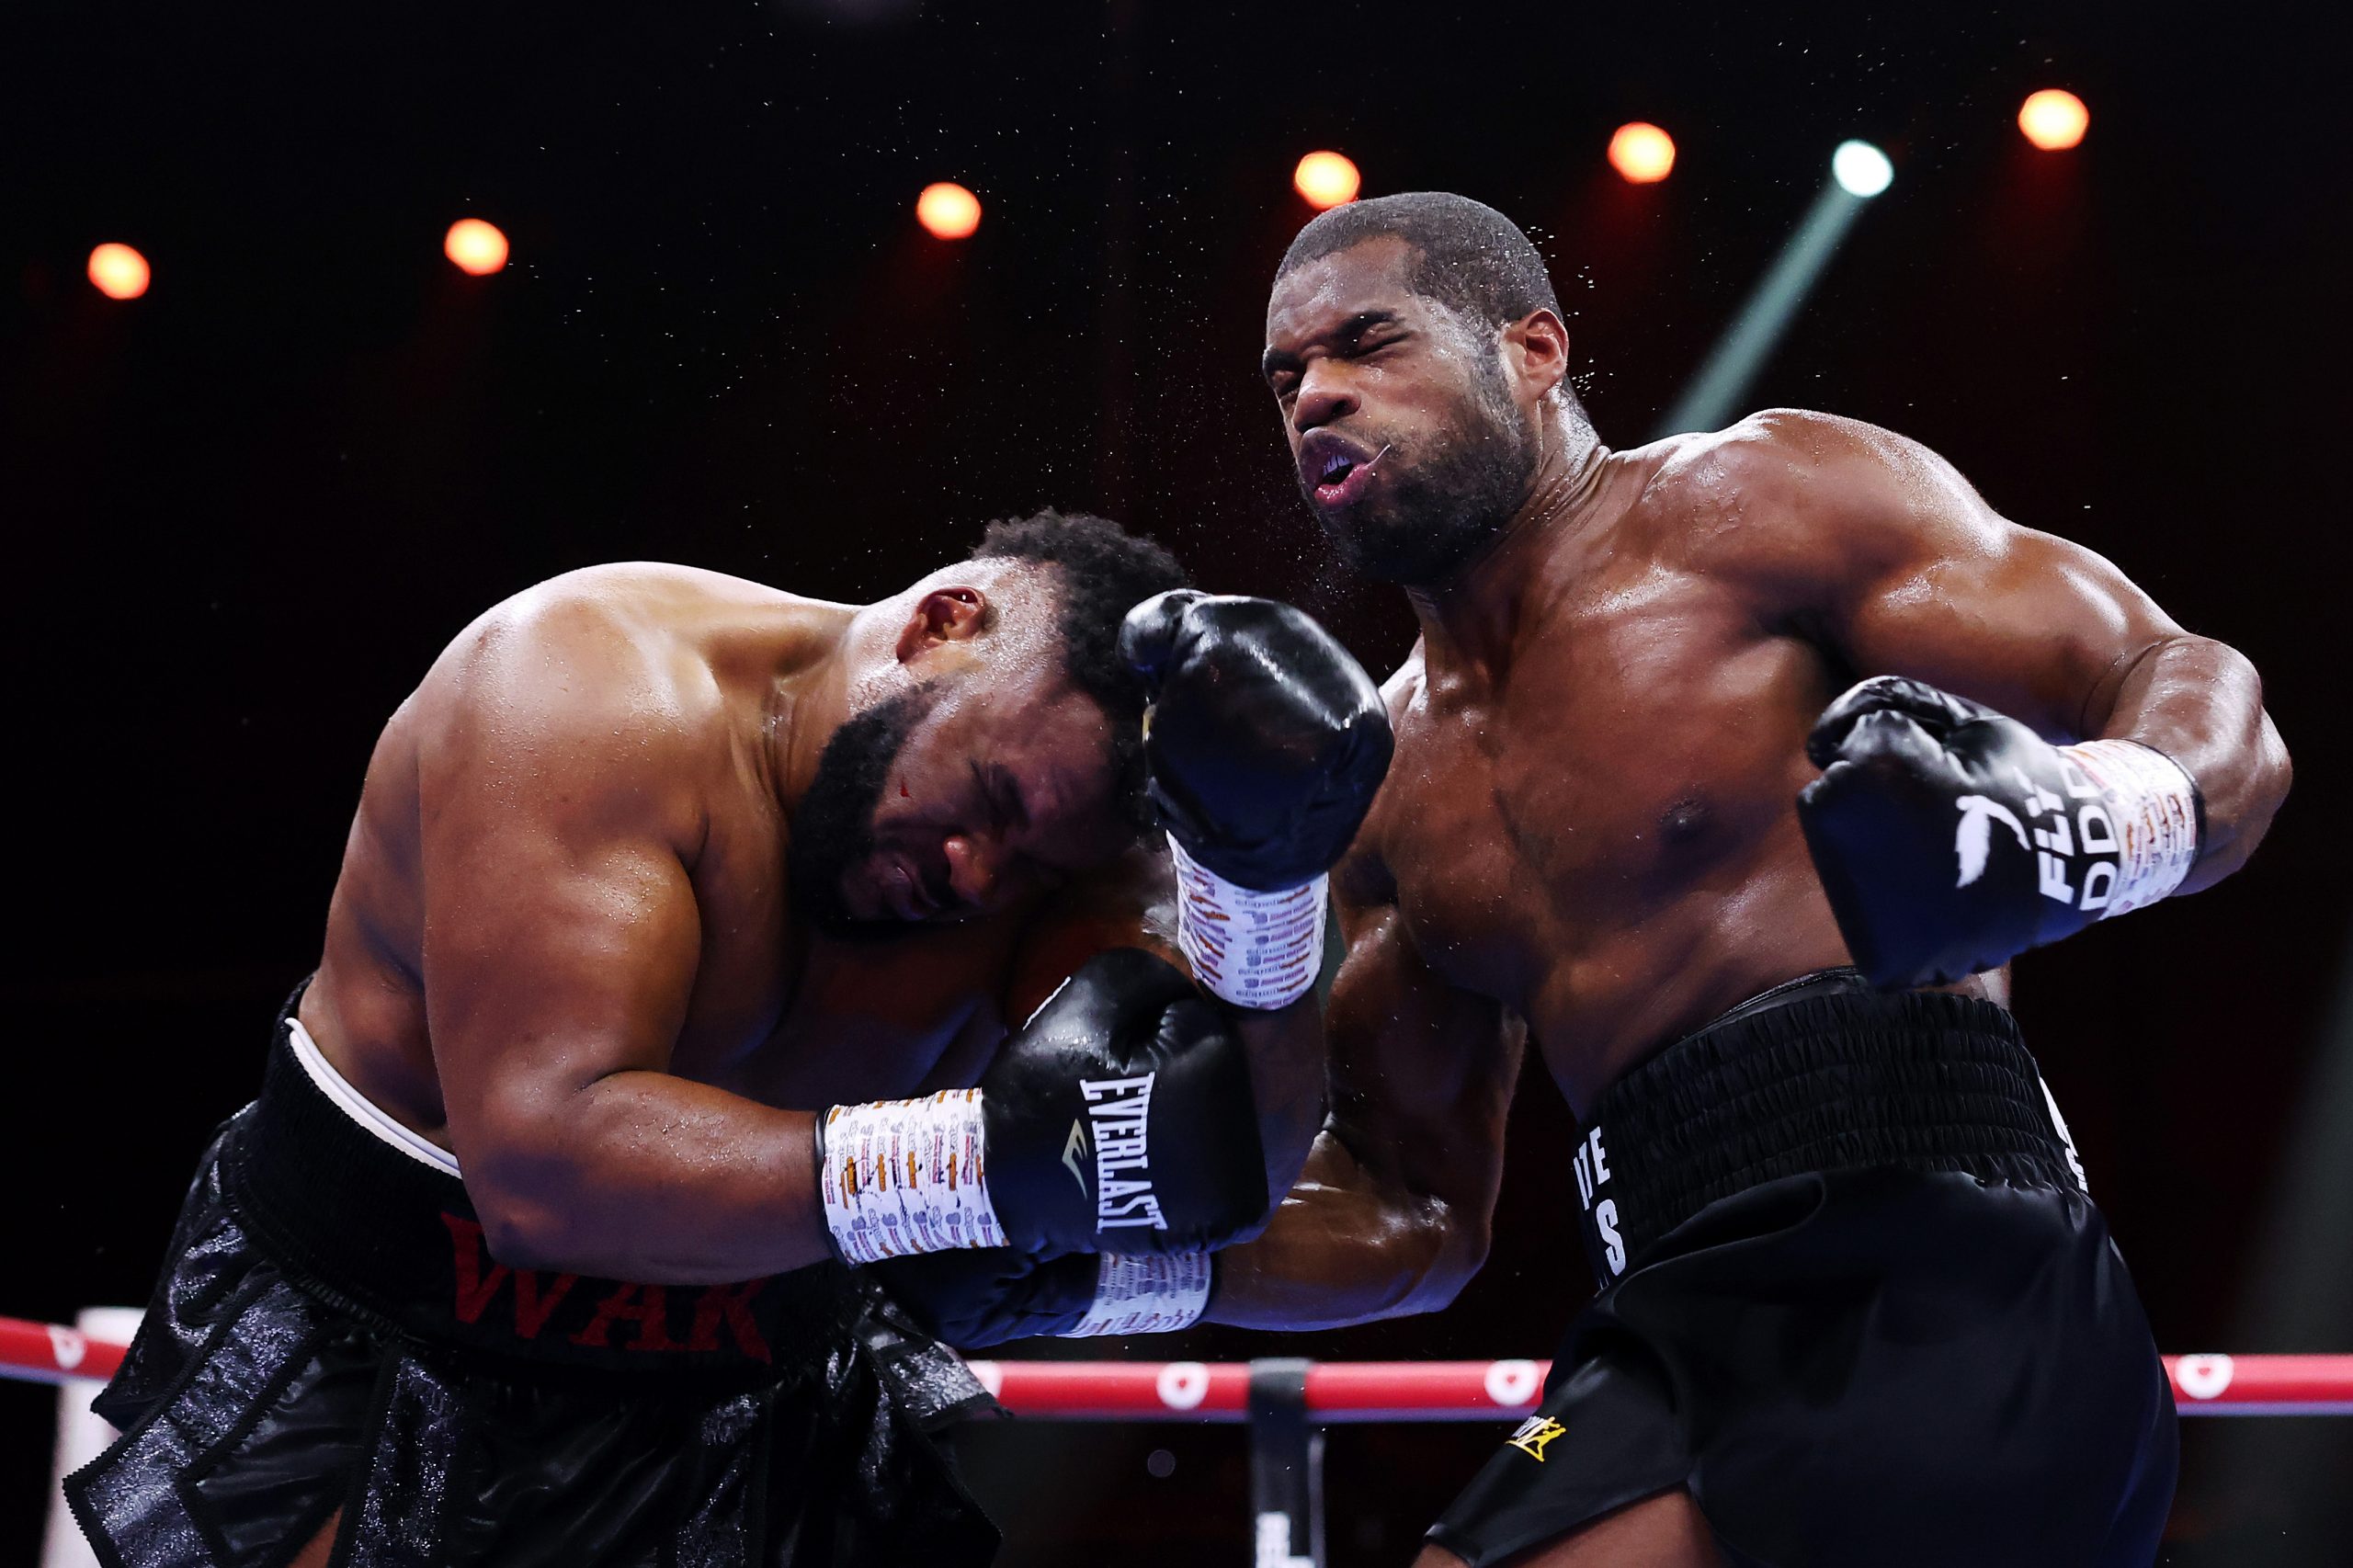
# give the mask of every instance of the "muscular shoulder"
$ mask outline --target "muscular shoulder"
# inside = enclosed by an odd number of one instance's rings
[[[465,629],[438,660],[403,713],[416,743],[421,783],[500,775],[518,801],[543,793],[573,809],[603,805],[634,815],[642,807],[666,815],[672,795],[690,786],[726,743],[725,694],[692,629],[712,587],[688,569],[645,564],[590,568],[550,580],[495,606]]]
[[[1927,558],[1990,557],[2003,551],[2011,530],[1948,461],[1917,441],[1860,421],[1802,409],[1761,411],[1720,432],[1675,437],[1665,444],[1640,506],[1662,551],[1731,581],[1772,589],[1876,576]]]
[[[685,628],[696,585],[675,574],[679,569],[631,565],[591,568],[550,580],[495,606],[463,631],[437,662],[418,694],[452,723],[478,723],[542,739],[602,723],[627,722],[642,742],[689,730],[721,698],[710,663]]]

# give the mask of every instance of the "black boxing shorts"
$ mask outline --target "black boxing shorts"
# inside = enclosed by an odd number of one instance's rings
[[[849,1271],[833,1264],[736,1285],[670,1288],[513,1268],[491,1260],[461,1180],[383,1142],[327,1096],[290,1048],[290,1001],[274,1039],[260,1098],[228,1123],[200,1163],[151,1307],[122,1367],[94,1405],[123,1436],[65,1483],[74,1512],[107,1568],[245,1568],[282,1562],[340,1511],[335,1567],[708,1568],[984,1563],[995,1554],[997,1534],[962,1488],[939,1444],[944,1427],[996,1407],[960,1363]]]
[[[2176,1417],[2168,1383],[2124,1263],[2085,1188],[2072,1147],[2009,1013],[1987,1001],[1938,993],[1880,994],[1851,971],[1829,971],[1775,988],[1658,1052],[1601,1094],[1562,1179],[1577,1199],[1588,1253],[1602,1288],[1561,1344],[1541,1400],[1428,1534],[1433,1542],[1483,1568],[1654,1494],[1687,1487],[1733,1564],[1930,1568],[2144,1565],[2154,1561],[2177,1476]]]

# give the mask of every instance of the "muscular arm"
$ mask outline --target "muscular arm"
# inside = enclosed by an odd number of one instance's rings
[[[1492,1002],[1457,990],[1431,971],[1415,953],[1393,901],[1354,909],[1342,904],[1350,947],[1334,989],[1326,1023],[1334,1105],[1302,1176],[1259,1239],[1224,1252],[1208,1315],[1213,1321],[1271,1329],[1310,1330],[1438,1309],[1448,1303],[1484,1261],[1502,1171],[1505,1121],[1520,1060],[1525,1031]]]
[[[815,1263],[830,1252],[814,1183],[812,1116],[775,1109],[666,1072],[687,1013],[701,936],[688,865],[699,844],[710,727],[695,722],[715,698],[700,667],[670,668],[593,610],[553,609],[529,627],[491,631],[454,672],[442,720],[420,744],[426,984],[430,1036],[448,1108],[449,1138],[494,1254],[506,1263],[664,1283],[729,1282]]]
[[[2260,680],[2249,661],[2225,644],[2186,632],[2110,562],[2076,544],[2005,520],[1941,458],[1908,439],[1850,420],[1785,411],[1758,415],[1726,437],[1726,472],[1747,506],[1771,505],[1788,525],[1725,529],[1731,561],[1758,593],[1760,615],[1793,615],[1861,674],[1911,676],[2007,712],[2056,742],[2113,737],[2142,742],[2175,759],[2199,785],[2207,814],[2201,857],[2180,892],[2200,891],[2237,869],[2263,836],[2290,782],[2288,754],[2263,705]]]

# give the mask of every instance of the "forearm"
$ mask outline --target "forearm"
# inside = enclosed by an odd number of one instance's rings
[[[501,1148],[466,1162],[469,1187],[486,1225],[494,1257],[514,1265],[662,1284],[722,1283],[767,1276],[823,1261],[832,1254],[816,1184],[813,1114],[775,1109],[707,1085],[654,1071],[622,1071],[599,1078],[547,1110],[541,1131],[509,1134]]]
[[[1290,1191],[1301,1178],[1326,1115],[1325,1057],[1323,1009],[1313,993],[1288,1006],[1275,1011],[1231,1008],[1246,1051],[1266,1165],[1268,1199]]]
[[[2252,665],[2234,649],[2211,640],[2183,634],[2154,644],[2120,669],[2104,716],[2087,721],[2086,731],[2100,737],[2135,740],[2164,753],[2185,770],[2198,786],[2205,815],[2200,857],[2178,892],[2202,891],[2239,869],[2259,843],[2288,790],[2291,771],[2287,751],[2263,704],[2260,681]]]
[[[1438,1310],[1447,1305],[1484,1260],[1484,1228],[1444,1200],[1381,1184],[1328,1132],[1317,1139],[1305,1173],[1279,1207],[1266,1231],[1255,1240],[1219,1253],[1216,1283],[1206,1314],[1208,1321],[1270,1330],[1312,1331]]]

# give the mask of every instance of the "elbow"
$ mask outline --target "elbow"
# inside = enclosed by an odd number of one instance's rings
[[[1486,1261],[1492,1240],[1492,1229],[1483,1217],[1472,1215],[1450,1204],[1432,1199],[1421,1221],[1427,1234],[1427,1257],[1404,1291],[1382,1316],[1407,1316],[1438,1312],[1451,1305]]]
[[[2282,805],[2294,781],[2292,759],[2268,710],[2261,719],[2261,768],[2268,807],[2266,820]]]
[[[2232,654],[2243,667],[2253,699],[2254,720],[2252,784],[2255,810],[2247,814],[2257,820],[2259,834],[2284,801],[2293,781],[2292,759],[2272,715],[2265,702],[2261,678],[2252,664],[2234,650]]]
[[[541,1205],[476,1197],[475,1207],[483,1227],[484,1247],[493,1263],[521,1270],[552,1273],[586,1273],[558,1216]]]
[[[2268,713],[2258,710],[2256,733],[2234,799],[2225,794],[2222,809],[2217,812],[2215,797],[2207,797],[2207,841],[2200,860],[2185,885],[2185,891],[2200,891],[2239,870],[2265,838],[2292,784],[2293,769],[2290,756]]]
[[[464,1184],[483,1230],[483,1243],[493,1263],[516,1268],[545,1272],[598,1273],[585,1255],[576,1203],[569,1200],[577,1185],[574,1174],[560,1148],[543,1149],[526,1140],[510,1140],[485,1151],[470,1151],[461,1158]]]

